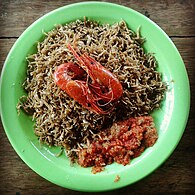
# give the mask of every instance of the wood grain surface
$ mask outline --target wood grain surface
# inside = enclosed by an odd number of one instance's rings
[[[191,108],[188,122],[183,136],[176,149],[166,162],[150,175],[138,182],[132,185],[114,191],[98,193],[92,193],[96,194],[108,195],[127,194],[195,194],[195,78],[195,24],[195,0],[162,0],[158,1],[154,0],[132,0],[128,1],[124,0],[114,0],[109,2],[117,3],[134,9],[147,16],[155,22],[168,34],[175,44],[179,51],[184,61],[189,76],[191,91]],[[31,170],[18,156],[10,144],[6,136],[2,125],[0,125],[0,194],[14,194],[18,195],[29,194],[59,194],[76,195],[85,194],[60,187],[47,181]],[[0,71],[2,68],[6,57],[11,47],[20,35],[30,24],[43,15],[59,7],[79,1],[73,0],[52,0],[54,1],[46,0],[41,1],[39,0],[0,0]]]

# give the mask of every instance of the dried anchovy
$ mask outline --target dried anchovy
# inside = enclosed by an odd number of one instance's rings
[[[24,87],[27,92],[27,96],[22,98],[18,105],[18,109],[24,108],[24,111],[32,115],[35,122],[34,132],[40,139],[40,141],[50,145],[61,146],[66,149],[66,154],[71,157],[74,156],[78,147],[86,147],[91,139],[102,129],[106,128],[121,117],[147,115],[154,109],[159,107],[167,86],[162,81],[160,73],[156,71],[157,63],[154,57],[150,54],[146,54],[142,46],[144,40],[140,35],[139,31],[136,33],[129,29],[124,21],[111,25],[106,24],[102,25],[94,21],[85,20],[84,21],[78,20],[63,26],[58,24],[52,31],[45,33],[46,37],[43,41],[38,43],[37,48],[37,53],[27,57],[28,63],[27,77],[24,83]],[[63,91],[58,88],[53,80],[53,73],[56,67],[65,62],[75,61],[75,59],[70,51],[66,47],[67,43],[75,44],[82,53],[86,52],[89,55],[94,58],[117,76],[123,86],[123,95],[119,101],[115,111],[108,115],[99,115],[85,109],[71,98]]]

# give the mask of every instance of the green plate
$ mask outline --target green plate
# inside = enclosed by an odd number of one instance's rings
[[[32,169],[41,176],[50,181],[66,188],[82,191],[102,191],[116,189],[134,183],[149,174],[162,164],[170,155],[177,145],[184,131],[189,114],[190,98],[189,82],[184,63],[178,51],[172,42],[162,29],[149,19],[141,14],[129,8],[114,4],[102,2],[86,2],[82,3],[78,3],[59,8],[45,15],[28,27],[15,43],[8,55],[4,65],[1,77],[1,92],[0,97],[2,122],[6,133],[13,147],[24,162]],[[27,65],[26,56],[36,51],[36,43],[44,38],[42,30],[46,32],[54,28],[54,24],[65,24],[77,19],[81,19],[85,16],[90,19],[96,20],[102,23],[112,23],[117,22],[123,19],[127,22],[128,26],[135,31],[141,25],[141,35],[146,38],[146,43],[143,45],[147,52],[154,52],[159,65],[159,71],[162,72],[163,80],[167,82],[169,86],[166,96],[161,109],[153,113],[155,122],[159,135],[159,139],[153,147],[149,148],[139,157],[132,160],[131,164],[126,166],[120,165],[115,163],[106,167],[106,170],[97,174],[91,174],[91,168],[82,168],[75,163],[72,167],[66,156],[55,157],[55,154],[59,152],[59,148],[50,148],[46,146],[40,147],[37,137],[33,134],[33,123],[28,115],[22,113],[18,117],[16,107],[19,97],[25,93],[21,86],[25,78]],[[113,182],[118,174],[120,178],[119,182]]]

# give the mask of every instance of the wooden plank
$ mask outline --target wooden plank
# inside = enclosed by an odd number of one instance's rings
[[[3,65],[7,56],[9,52],[9,51],[13,45],[16,40],[17,39],[13,39],[14,38],[10,39],[0,39],[0,72],[1,72]]]
[[[118,3],[134,9],[147,16],[159,25],[170,36],[195,36],[195,0],[163,0],[159,1],[153,0],[139,0],[141,1],[133,0],[129,1],[123,0],[108,0],[108,2]],[[43,1],[34,0],[36,1],[26,0],[8,0],[1,0],[0,7],[0,37],[17,37],[32,23],[43,15],[55,9],[68,4],[72,3],[79,2],[78,0],[72,0],[62,1],[58,0],[54,1],[42,0]]]
[[[160,193],[165,194],[169,193],[190,194],[195,191],[195,177],[194,179],[195,171],[195,144],[194,140],[195,134],[195,123],[194,125],[195,117],[195,110],[191,110],[188,123],[183,136],[179,144],[174,152],[166,162],[157,170],[142,180],[130,186],[111,192],[105,192],[100,194],[105,195],[130,194],[146,193],[144,194],[155,194]],[[55,194],[62,194],[77,195],[82,193],[77,192],[62,188],[51,183],[42,178],[31,170],[18,156],[10,144],[1,125],[0,126],[0,141],[1,145],[0,150],[0,194],[46,194],[50,195]],[[195,38],[174,38],[173,41],[179,50],[187,68],[191,85],[191,107],[195,107],[195,83],[194,79],[195,71],[195,59],[194,57],[195,49],[191,44],[195,42]],[[0,48],[3,55],[0,55],[0,66],[2,67],[3,62],[5,59],[8,52],[15,41],[15,39],[0,39]],[[97,192],[92,194],[98,194]]]

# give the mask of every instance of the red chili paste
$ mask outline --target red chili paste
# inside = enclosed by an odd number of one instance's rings
[[[95,173],[102,171],[106,165],[116,162],[120,164],[126,165],[130,163],[130,159],[137,157],[148,147],[152,146],[156,141],[158,137],[157,132],[154,126],[153,119],[151,116],[143,116],[139,117],[131,118],[121,122],[114,123],[111,128],[105,130],[100,133],[100,136],[90,143],[89,147],[87,148],[80,149],[78,153],[78,163],[84,167],[88,167],[95,166],[92,168],[92,172]]]

